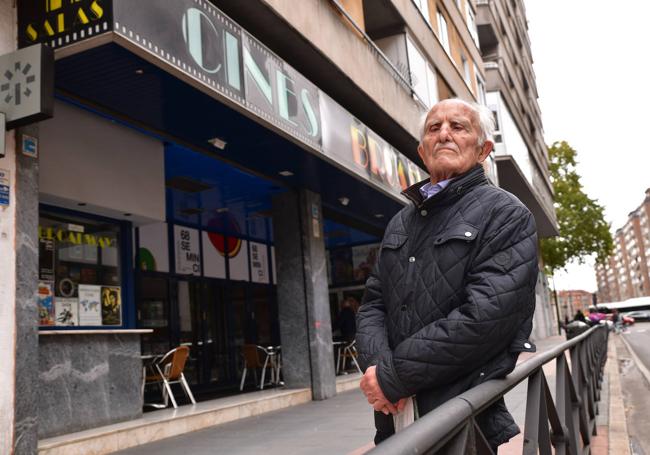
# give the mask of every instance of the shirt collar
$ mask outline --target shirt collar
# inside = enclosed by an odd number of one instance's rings
[[[434,184],[429,182],[420,187],[419,189],[424,201],[431,197],[435,195],[446,188],[453,179],[446,179],[448,180],[443,180]]]

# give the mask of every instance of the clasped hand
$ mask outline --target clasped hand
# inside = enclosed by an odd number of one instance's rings
[[[396,414],[400,412],[404,409],[406,399],[404,398],[400,399],[396,404],[394,404],[387,400],[380,387],[376,375],[376,366],[372,366],[367,369],[360,382],[360,388],[375,411],[381,412],[386,415],[391,414]]]

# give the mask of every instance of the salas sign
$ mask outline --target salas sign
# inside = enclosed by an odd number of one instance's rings
[[[23,0],[18,3],[18,15],[19,31],[18,38],[20,48],[37,43],[45,43],[54,48],[69,44],[108,31],[112,22],[111,0]]]

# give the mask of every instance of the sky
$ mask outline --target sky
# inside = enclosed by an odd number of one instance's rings
[[[643,202],[645,190],[650,187],[650,62],[647,57],[650,42],[647,19],[650,15],[650,2],[638,0],[619,0],[615,3],[583,0],[525,0],[537,87],[546,144],[565,139],[578,153],[578,170],[586,193],[605,207],[605,218],[612,226],[612,233],[627,221],[627,215]],[[555,280],[558,289],[583,289],[594,293],[597,289],[592,259],[585,265],[570,265],[565,272],[556,273]]]

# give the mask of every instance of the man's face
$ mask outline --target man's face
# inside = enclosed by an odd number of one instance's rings
[[[492,142],[486,140],[482,147],[478,145],[480,130],[477,117],[470,108],[462,103],[453,101],[444,101],[434,106],[427,116],[422,142],[418,147],[418,152],[428,170],[433,182],[437,182],[457,176],[469,170],[476,164],[484,161],[492,149]]]

